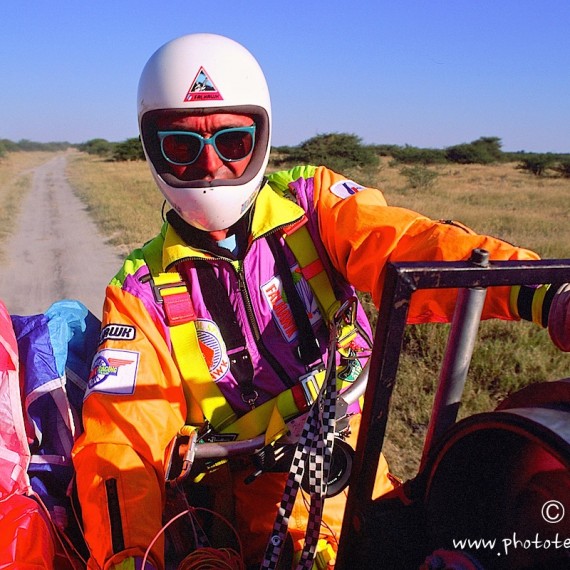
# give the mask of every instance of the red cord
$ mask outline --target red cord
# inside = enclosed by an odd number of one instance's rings
[[[219,549],[207,547],[203,547],[196,550],[183,559],[177,570],[245,570],[244,562],[238,553],[232,549],[223,548]]]

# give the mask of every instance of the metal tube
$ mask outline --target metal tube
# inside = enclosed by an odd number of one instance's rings
[[[468,371],[476,340],[482,312],[487,290],[479,288],[460,289],[458,293],[457,301],[440,375],[422,455],[421,465],[423,466],[434,445],[445,431],[455,423],[463,393]]]

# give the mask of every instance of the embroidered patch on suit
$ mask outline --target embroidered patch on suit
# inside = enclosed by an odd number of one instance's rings
[[[223,378],[229,370],[230,366],[229,360],[224,342],[219,328],[213,321],[205,319],[197,319],[196,326],[197,335],[201,350],[204,356],[213,380],[217,382]]]
[[[133,393],[135,388],[136,378],[140,355],[138,352],[133,351],[110,349],[103,349],[96,354],[94,358],[92,368],[89,377],[85,394],[85,398],[94,392],[100,392],[119,395],[129,395]]]
[[[344,199],[366,188],[362,186],[351,180],[344,180],[336,183],[330,188],[331,192],[340,198]]]
[[[104,327],[101,331],[99,340],[99,344],[101,344],[107,340],[134,340],[136,336],[136,331],[135,326],[111,323]]]

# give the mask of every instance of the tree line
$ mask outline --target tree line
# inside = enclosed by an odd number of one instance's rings
[[[328,133],[317,135],[295,146],[277,146],[272,148],[271,157],[272,164],[276,166],[301,163],[310,164],[322,164],[340,172],[357,167],[373,167],[378,165],[381,157],[390,157],[395,164],[426,167],[430,165],[445,164],[492,164],[504,162],[516,162],[518,168],[537,176],[542,176],[548,173],[570,178],[570,153],[503,152],[501,138],[494,136],[484,136],[468,143],[463,143],[440,149],[415,147],[410,145],[364,144],[361,138],[355,134],[341,133]],[[72,148],[113,161],[136,161],[145,159],[141,143],[137,136],[121,142],[111,142],[101,138],[96,138],[80,144],[72,144],[65,142],[39,143],[27,140],[23,140],[16,143],[5,139],[0,139],[0,157],[9,152],[39,150],[51,151]]]

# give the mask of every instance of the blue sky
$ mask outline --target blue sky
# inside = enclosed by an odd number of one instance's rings
[[[290,0],[286,1],[72,0],[2,0],[0,7],[0,139],[83,142],[96,137],[118,142],[137,135],[136,92],[139,75],[148,57],[163,43],[184,33],[211,32],[228,35],[250,49],[264,69],[271,90],[274,121],[273,145],[294,145],[323,132],[347,132],[359,135],[366,142],[441,148],[487,136],[500,136],[505,151],[570,152],[570,0]]]

